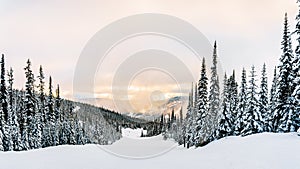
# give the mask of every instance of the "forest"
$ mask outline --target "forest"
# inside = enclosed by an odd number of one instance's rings
[[[260,73],[260,79],[258,79],[258,72],[253,64],[248,74],[245,68],[242,71],[241,81],[239,86],[236,80],[236,74],[235,69],[229,76],[225,73],[222,83],[220,82],[217,67],[217,42],[214,43],[210,82],[207,76],[207,70],[204,57],[203,57],[199,81],[192,85],[187,110],[186,118],[182,121],[171,115],[171,118],[162,118],[164,128],[163,132],[166,138],[174,138],[180,145],[183,144],[188,148],[192,146],[203,146],[215,140],[228,136],[245,136],[258,133],[267,132],[285,133],[298,131],[300,124],[300,30],[300,12],[296,19],[296,29],[292,32],[290,32],[288,17],[285,13],[282,41],[281,46],[282,54],[279,60],[279,65],[274,68],[274,73],[270,91],[268,87],[268,78],[266,72],[266,64],[263,64]],[[297,44],[294,52],[292,45],[292,36],[296,36]],[[222,86],[222,93],[220,83]]]

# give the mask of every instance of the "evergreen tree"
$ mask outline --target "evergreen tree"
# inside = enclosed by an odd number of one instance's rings
[[[34,140],[34,135],[33,133],[35,129],[35,121],[36,103],[34,91],[34,82],[35,82],[33,73],[31,69],[31,63],[29,59],[28,58],[27,65],[24,69],[25,71],[26,80],[25,89],[25,96],[24,105],[25,103],[24,115],[27,116],[27,125],[28,143],[31,149],[32,148],[36,147]]]
[[[272,84],[270,92],[269,101],[269,113],[270,115],[268,119],[265,120],[267,120],[269,125],[267,125],[271,127],[271,131],[275,132],[274,127],[274,123],[273,125],[274,120],[273,119],[273,115],[275,114],[276,104],[277,104],[276,97],[276,92],[278,85],[278,81],[277,70],[275,66],[274,70],[274,74],[273,77]]]
[[[10,127],[11,118],[10,113],[11,113],[8,108],[8,102],[6,85],[5,74],[5,67],[4,54],[2,54],[1,61],[1,77],[0,92],[0,102],[1,106],[0,109],[0,113],[1,117],[0,118],[1,122],[0,126],[2,131],[3,137],[2,139],[3,143],[3,147],[4,151],[8,151],[12,150],[11,134],[10,129],[11,125]]]
[[[192,83],[191,91],[189,95],[189,101],[187,109],[187,112],[185,120],[185,125],[183,126],[187,126],[184,129],[185,137],[186,147],[188,148],[194,145],[194,130],[195,130],[194,126],[195,122],[194,122],[195,117],[194,112],[194,102],[193,93],[194,95],[193,89],[193,85]]]
[[[235,123],[235,135],[240,135],[243,130],[244,129],[246,124],[244,123],[245,121],[244,117],[245,118],[247,103],[247,85],[246,74],[246,70],[243,68],[242,72],[241,83],[239,95],[238,100],[238,111]]]
[[[60,92],[59,85],[57,85],[55,101],[55,106],[54,111],[56,124],[54,128],[56,130],[54,131],[55,137],[55,145],[58,145],[59,143],[59,133],[61,129],[63,120],[63,115],[60,110],[61,104]]]
[[[292,125],[289,118],[290,117],[289,112],[292,110],[290,110],[293,105],[290,99],[294,90],[293,84],[295,77],[295,76],[293,72],[293,66],[292,62],[294,58],[293,56],[291,38],[290,34],[288,21],[287,14],[285,14],[284,26],[283,39],[281,44],[282,46],[282,55],[280,59],[280,65],[278,66],[279,70],[278,82],[278,86],[276,94],[276,102],[277,100],[276,108],[274,112],[274,129],[277,131],[283,132],[287,132],[295,129],[295,127],[290,125]]]
[[[268,87],[267,80],[268,82],[266,71],[266,66],[264,63],[261,76],[261,81],[259,95],[259,110],[262,116],[262,120],[264,124],[264,131],[271,131],[271,127],[269,125],[268,120],[270,116],[269,115],[268,104],[269,106],[268,97]]]
[[[213,64],[211,68],[211,77],[210,84],[209,103],[209,114],[207,114],[211,117],[207,117],[211,120],[208,122],[212,124],[212,131],[214,131],[217,126],[216,127],[217,121],[217,117],[220,105],[220,97],[219,79],[217,69],[217,46],[216,41],[215,41],[213,53]]]
[[[224,137],[229,136],[233,134],[233,124],[234,122],[231,114],[229,110],[229,106],[230,102],[229,97],[229,85],[226,73],[225,73],[223,85],[225,86],[223,88],[222,99],[221,114],[219,115],[218,122],[218,127],[216,131],[216,138],[219,139]]]
[[[258,133],[263,132],[263,123],[261,114],[259,111],[259,106],[257,96],[257,90],[255,68],[253,65],[250,72],[250,78],[248,90],[247,95],[247,101],[248,99],[245,117],[246,122],[246,126],[242,132],[242,135],[246,135]]]
[[[233,70],[233,73],[228,80],[228,92],[229,106],[229,110],[231,115],[232,121],[235,121],[237,115],[238,101],[238,87],[237,83],[235,79],[235,70]]]
[[[38,86],[39,94],[39,102],[38,109],[41,115],[41,122],[44,123],[46,122],[46,117],[45,112],[46,102],[45,104],[46,100],[45,91],[44,92],[45,88],[45,78],[42,66],[40,66],[39,71],[39,75],[37,77],[39,82]]]
[[[195,144],[198,146],[202,145],[206,143],[209,137],[208,133],[209,134],[211,130],[210,125],[212,124],[208,124],[206,118],[208,114],[208,90],[207,92],[208,79],[206,74],[206,70],[205,59],[203,58],[200,78],[198,84],[198,96],[197,107],[198,109],[196,117],[196,123],[195,127],[196,131]]]
[[[299,67],[300,63],[300,5],[298,5],[299,7],[299,11],[297,16],[296,19],[297,25],[296,23],[296,28],[295,32],[297,36],[297,40],[298,44],[296,48],[295,53],[296,54],[293,63],[293,71],[295,75],[295,78],[293,82],[293,86],[294,90],[291,99],[292,99],[291,102],[293,106],[292,112],[289,112],[293,114],[292,115],[293,126],[295,127],[295,130],[298,130],[300,126],[300,65]],[[297,3],[300,4],[300,1],[298,0],[297,1]]]
[[[9,121],[10,122],[9,124],[11,127],[10,134],[11,132],[12,149],[15,151],[20,151],[22,147],[21,142],[21,137],[19,128],[18,117],[16,113],[16,99],[14,98],[13,83],[14,78],[13,77],[13,70],[11,67],[10,70],[8,72],[8,81],[9,85],[8,86],[9,110],[11,117]]]

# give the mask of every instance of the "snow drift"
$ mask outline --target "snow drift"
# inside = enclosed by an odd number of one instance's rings
[[[140,168],[147,169],[163,169],[170,168],[174,169],[178,168],[185,169],[201,168],[206,169],[293,169],[299,169],[300,163],[300,137],[295,133],[280,134],[268,133],[262,133],[245,137],[228,137],[211,143],[204,147],[186,149],[181,146],[176,147],[162,155],[152,158],[135,160],[116,156],[102,149],[109,147],[113,148],[114,146],[120,148],[130,147],[134,149],[137,140],[142,141],[146,138],[135,139],[124,137],[112,145],[101,146],[95,145],[73,146],[61,146],[35,150],[24,152],[0,152],[0,169],[65,169],[69,168],[74,169],[115,169],[119,168],[130,169]],[[144,145],[144,150],[153,149],[153,147],[160,146],[169,147],[175,143],[169,140],[164,141],[161,135],[148,139],[148,143]]]

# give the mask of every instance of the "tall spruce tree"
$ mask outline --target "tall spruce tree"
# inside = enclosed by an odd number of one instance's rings
[[[230,111],[229,108],[230,101],[229,98],[230,93],[229,92],[229,85],[226,73],[225,72],[223,84],[224,85],[223,89],[222,98],[221,112],[218,118],[218,127],[216,131],[216,139],[219,139],[224,137],[229,136],[233,134],[233,128],[234,122]]]
[[[18,118],[16,110],[17,111],[16,105],[17,107],[16,100],[16,99],[14,95],[13,84],[14,79],[13,74],[13,70],[11,67],[10,70],[8,72],[8,91],[9,105],[9,109],[11,117],[9,121],[10,121],[11,130],[10,131],[11,134],[12,148],[15,151],[19,151],[22,149],[21,142],[21,136],[20,132]]]
[[[246,71],[243,67],[241,80],[240,91],[238,97],[238,111],[235,123],[235,135],[240,135],[243,130],[244,129],[246,124],[243,122],[245,122],[244,118],[245,118],[247,103],[247,88]]]
[[[231,115],[232,121],[235,121],[237,115],[238,103],[238,87],[235,77],[235,70],[233,70],[233,72],[229,79],[228,80],[228,90],[229,106],[229,110]]]
[[[4,151],[8,151],[12,150],[11,134],[10,130],[11,124],[10,126],[11,119],[8,102],[7,93],[6,83],[5,76],[5,67],[4,54],[2,54],[1,61],[1,73],[0,96],[0,105],[1,105],[0,109],[0,113],[2,117],[0,118],[1,122],[1,128],[3,136],[2,140],[3,142],[3,147]]]
[[[270,116],[269,113],[269,109],[268,104],[269,106],[268,97],[268,81],[266,71],[266,64],[263,64],[262,72],[261,77],[260,89],[259,94],[259,110],[262,116],[262,120],[264,124],[264,131],[271,131],[271,127],[269,125],[268,120]]]
[[[275,132],[274,127],[274,121],[273,116],[275,113],[277,103],[276,98],[276,93],[278,85],[278,78],[276,66],[275,65],[273,77],[272,84],[270,92],[269,101],[269,112],[270,116],[268,120],[267,118],[268,123],[271,128],[271,131],[274,132]]]
[[[196,127],[195,125],[196,133],[195,142],[196,146],[199,146],[206,143],[209,136],[207,135],[209,134],[211,129],[209,125],[211,125],[206,122],[207,121],[208,109],[208,79],[206,73],[206,69],[205,58],[203,58],[202,62],[200,80],[199,78],[198,87],[198,96],[197,107],[198,109],[196,117]]]
[[[211,121],[209,121],[212,125],[212,131],[214,131],[216,129],[217,125],[217,116],[219,111],[220,105],[220,96],[219,79],[217,69],[217,47],[216,40],[214,44],[213,57],[213,63],[211,69],[211,77],[210,84],[209,103],[209,111],[208,115],[210,116],[209,119]]]
[[[256,75],[255,67],[253,65],[250,72],[250,78],[249,85],[247,93],[247,101],[248,99],[247,105],[245,117],[246,117],[245,120],[246,125],[243,131],[242,130],[242,135],[248,135],[263,132],[263,123],[261,114],[259,110],[259,105],[257,95]]]
[[[185,125],[183,125],[187,127],[183,128],[185,131],[185,139],[186,147],[188,148],[194,145],[194,117],[195,119],[194,112],[194,104],[193,93],[194,95],[193,89],[193,85],[192,83],[191,92],[189,94],[189,101],[188,105],[187,110],[185,121]]]
[[[35,81],[33,73],[31,69],[31,63],[29,59],[28,58],[27,65],[24,69],[25,71],[26,80],[25,87],[25,98],[24,102],[25,106],[24,112],[27,117],[27,125],[28,143],[30,148],[34,148],[36,146],[34,140],[34,133],[33,135],[35,128],[35,120],[36,106],[36,102],[34,90],[34,83]]]
[[[297,0],[299,10],[298,14],[296,18],[296,23],[297,21],[295,33],[297,35],[297,39],[296,39],[298,43],[295,52],[295,57],[293,62],[293,66],[294,70],[293,71],[295,75],[294,84],[293,82],[294,86],[293,85],[294,90],[292,95],[292,99],[291,101],[293,105],[292,114],[293,125],[295,128],[295,130],[298,130],[300,127],[300,65],[299,67],[300,63],[300,0]]]
[[[293,72],[293,65],[292,63],[294,58],[293,55],[291,37],[289,29],[289,25],[288,21],[287,12],[285,15],[284,24],[283,39],[281,44],[282,46],[282,54],[280,60],[280,65],[277,67],[279,68],[278,85],[276,95],[276,108],[273,115],[274,119],[274,129],[279,132],[288,132],[294,129],[294,128],[290,122],[289,117],[290,117],[289,113],[292,106],[293,106],[291,101],[290,98],[291,97],[294,90],[293,84],[295,77],[294,73]]]
[[[39,71],[39,75],[37,76],[39,84],[38,85],[38,92],[39,90],[38,97],[39,98],[38,111],[40,112],[41,116],[41,122],[44,123],[46,122],[46,117],[45,113],[46,101],[45,90],[44,92],[45,88],[45,77],[42,66],[40,65]]]

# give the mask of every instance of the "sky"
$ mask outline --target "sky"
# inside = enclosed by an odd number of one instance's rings
[[[6,57],[6,67],[14,67],[15,88],[23,88],[25,80],[24,69],[26,61],[29,57],[32,61],[34,73],[37,75],[39,65],[43,65],[46,76],[52,75],[54,84],[60,84],[63,97],[74,99],[73,94],[73,79],[78,59],[85,46],[96,33],[108,24],[125,17],[137,14],[150,13],[167,14],[181,19],[191,24],[204,34],[212,45],[216,39],[218,43],[218,55],[222,70],[231,73],[234,68],[236,70],[238,79],[244,66],[249,72],[251,65],[255,65],[259,74],[264,61],[267,65],[269,81],[271,81],[274,66],[277,65],[281,53],[280,46],[282,35],[284,12],[288,13],[292,31],[295,26],[295,19],[298,9],[295,0],[262,0],[258,1],[240,0],[193,0],[177,1],[167,0],[163,1],[157,0],[127,0],[119,1],[115,0],[107,1],[80,0],[72,1],[35,1],[31,0],[25,1],[18,0],[14,1],[0,0],[0,53],[4,53]],[[106,59],[101,66],[98,65],[94,80],[95,84],[94,97],[111,100],[114,96],[112,89],[113,78],[119,66],[132,51],[141,51],[142,49],[163,48],[175,55],[188,66],[195,79],[199,78],[200,62],[193,60],[193,54],[175,41],[167,38],[148,35],[129,39],[115,48],[107,56],[112,59]],[[187,81],[183,86],[179,87],[178,82],[183,79],[178,80],[167,73],[159,70],[152,69],[138,72],[130,80],[130,85],[125,87],[128,91],[127,98],[132,106],[131,111],[138,111],[143,112],[149,110],[154,102],[179,95],[186,96],[191,82]]]

